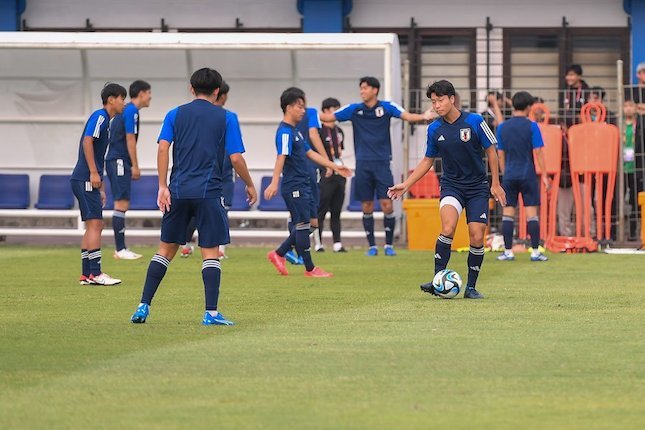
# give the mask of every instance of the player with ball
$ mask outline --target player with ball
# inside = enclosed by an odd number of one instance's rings
[[[470,240],[470,248],[467,261],[468,267],[468,276],[463,298],[480,299],[484,297],[476,289],[476,283],[484,258],[484,237],[488,221],[488,202],[490,193],[503,207],[506,203],[505,193],[499,182],[499,169],[495,136],[482,117],[478,114],[460,111],[455,105],[455,90],[452,84],[444,79],[433,83],[427,90],[427,96],[431,101],[433,109],[441,118],[429,125],[427,132],[427,150],[425,156],[406,180],[389,188],[388,196],[393,199],[400,199],[411,186],[424,176],[432,167],[436,157],[442,158],[443,172],[441,179],[440,206],[441,230],[435,249],[435,276],[432,281],[420,287],[423,291],[446,298],[454,297],[459,291],[461,280],[458,274],[446,268],[450,257],[452,241],[461,212],[465,208]],[[492,176],[492,185],[488,183],[486,168],[482,156],[482,149],[486,153]]]

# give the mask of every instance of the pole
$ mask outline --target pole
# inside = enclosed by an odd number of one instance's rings
[[[619,141],[618,162],[618,197],[618,235],[617,240],[622,243],[625,239],[625,222],[624,218],[625,214],[625,188],[624,165],[623,153],[624,137],[624,132],[623,107],[624,103],[623,68],[623,61],[618,59],[616,63],[617,77],[617,92],[618,114]]]
[[[403,140],[403,177],[406,178],[408,174],[410,166],[410,124],[403,120],[403,133],[404,131]],[[410,62],[407,58],[404,63],[403,76],[403,83],[404,87],[403,92],[403,106],[406,111],[409,111],[410,107]],[[406,246],[408,242],[407,233],[407,225],[404,212],[403,215],[401,225],[401,237]],[[407,192],[405,197],[407,197]]]

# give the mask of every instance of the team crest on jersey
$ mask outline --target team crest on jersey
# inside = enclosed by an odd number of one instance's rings
[[[378,117],[382,117],[384,115],[384,111],[383,107],[380,106],[375,109],[375,115]]]
[[[464,142],[466,142],[470,141],[471,137],[471,129],[469,128],[463,128],[461,129],[460,130],[460,139]]]

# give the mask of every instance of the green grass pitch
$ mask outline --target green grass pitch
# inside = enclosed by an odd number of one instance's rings
[[[478,285],[486,300],[437,299],[419,291],[418,284],[430,280],[433,253],[400,251],[397,258],[367,258],[358,249],[346,255],[314,254],[315,262],[336,274],[333,279],[304,279],[301,268],[290,266],[291,276],[281,278],[265,259],[266,249],[229,247],[230,259],[224,261],[220,311],[238,324],[233,327],[202,327],[203,295],[199,257],[173,260],[145,325],[132,325],[129,319],[139,301],[143,279],[153,248],[138,248],[146,257],[138,261],[116,261],[105,255],[104,271],[125,281],[118,287],[84,287],[77,284],[80,263],[77,248],[0,247],[0,429],[154,428],[287,429],[561,429],[645,429],[645,261],[639,255],[552,255],[548,263],[530,263],[524,254],[514,262],[494,262],[494,254],[487,254]],[[450,266],[465,277],[465,254],[453,254]]]

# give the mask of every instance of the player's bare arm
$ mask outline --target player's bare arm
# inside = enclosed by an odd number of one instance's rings
[[[306,154],[308,158],[323,167],[331,169],[339,174],[344,177],[351,177],[352,175],[351,169],[343,165],[337,165],[313,150],[309,150]]]
[[[265,199],[269,200],[273,198],[278,192],[278,188],[280,179],[280,175],[282,174],[287,155],[277,155],[271,182],[264,191],[264,195]]]
[[[492,145],[486,149],[487,156],[492,178],[491,189],[491,193],[497,202],[498,201],[502,206],[506,206],[506,197],[505,192],[500,183],[499,178],[499,162],[496,149],[494,145]]]
[[[434,158],[424,157],[405,181],[388,188],[388,196],[393,200],[397,200],[403,197],[410,187],[424,176],[433,166],[434,162]]]
[[[231,163],[236,172],[244,182],[246,186],[247,197],[247,201],[249,205],[253,205],[257,200],[257,193],[256,189],[254,185],[246,163],[244,158],[241,153],[235,153],[230,156]]]
[[[137,146],[136,138],[135,134],[127,133],[126,138],[127,150],[131,161],[132,167],[132,180],[139,180],[141,176],[140,168],[139,167],[138,162],[136,144]]]
[[[407,111],[402,113],[400,118],[408,122],[413,123],[420,122],[429,121],[437,117],[435,113],[431,108],[421,114],[417,114],[408,112]]]
[[[90,136],[85,136],[83,140],[83,150],[84,154],[90,173],[90,181],[93,188],[101,188],[101,178],[96,165],[94,158],[94,138]]]
[[[163,139],[159,141],[158,148],[157,163],[158,169],[159,187],[157,203],[160,210],[165,213],[170,210],[171,203],[170,192],[167,184],[169,161],[169,155],[171,143]]]
[[[547,189],[550,189],[550,183],[548,175],[546,170],[546,166],[544,156],[544,152],[542,147],[534,149],[534,150],[538,163],[541,172],[542,172],[541,176],[541,180],[544,185]]]

